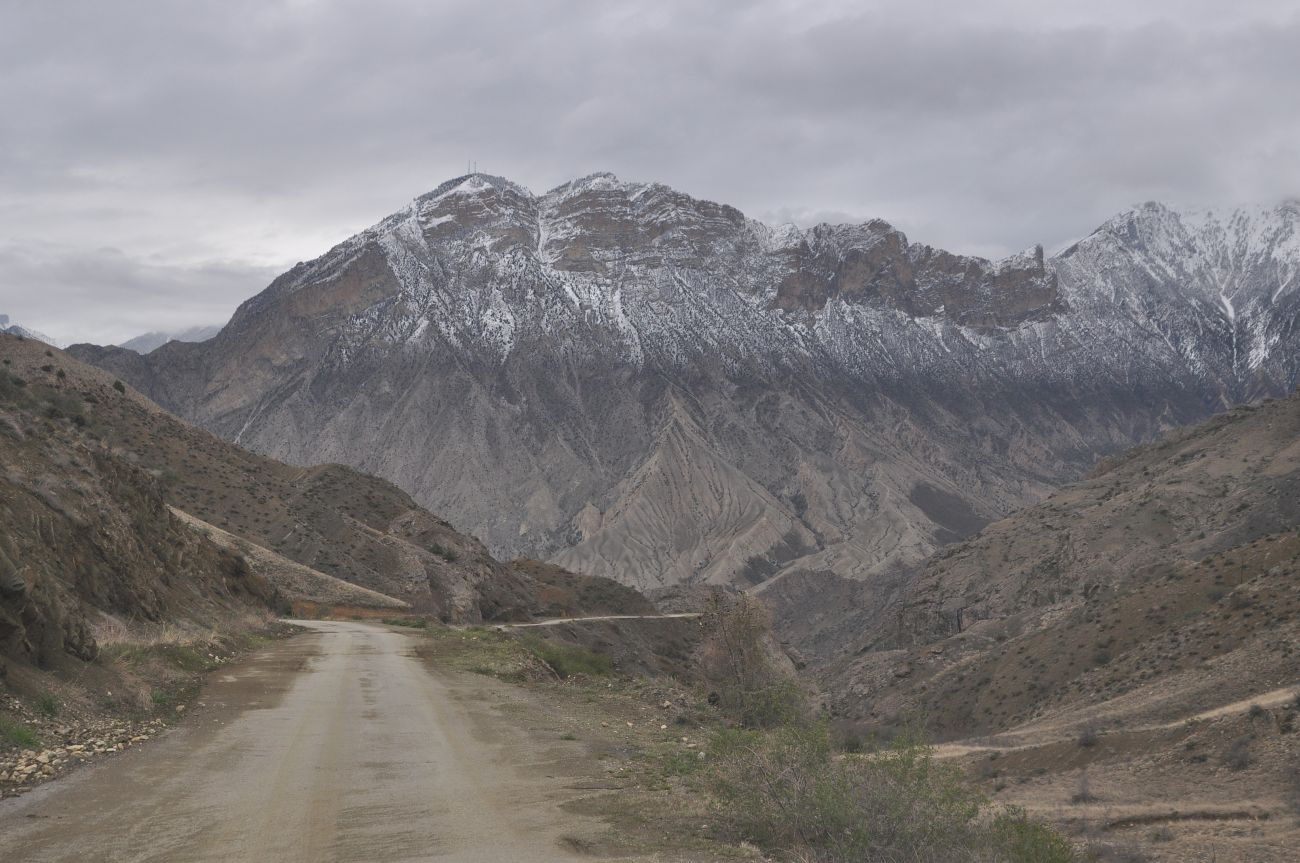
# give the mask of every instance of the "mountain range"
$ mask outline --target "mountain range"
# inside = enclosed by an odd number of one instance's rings
[[[800,228],[763,225],[729,206],[696,199],[662,185],[594,174],[538,195],[501,177],[473,174],[451,180],[311,262],[300,263],[242,305],[218,335],[202,343],[169,342],[148,354],[79,344],[70,352],[119,376],[167,409],[243,446],[293,464],[344,463],[390,480],[504,557],[528,555],[642,588],[696,582],[756,585],[799,572],[882,580],[913,569],[939,548],[1085,474],[1099,458],[1231,405],[1290,390],[1300,363],[1300,203],[1219,213],[1180,211],[1153,202],[1125,211],[1055,256],[1037,247],[995,262],[917,244],[884,221]]]

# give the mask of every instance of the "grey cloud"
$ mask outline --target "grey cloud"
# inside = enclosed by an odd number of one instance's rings
[[[176,303],[189,303],[199,282],[184,281],[196,260],[228,260],[258,270],[316,254],[478,160],[481,167],[541,190],[596,169],[663,182],[766,218],[784,213],[801,222],[828,214],[887,218],[917,239],[963,251],[998,254],[1037,243],[1060,245],[1137,200],[1225,204],[1300,194],[1300,116],[1291,107],[1300,77],[1300,16],[1288,2],[1094,2],[1086,6],[1011,0],[983,3],[616,2],[342,2],[87,2],[15,2],[0,10],[0,95],[9,108],[0,122],[0,238],[17,247],[45,243],[82,251],[111,244],[148,271],[172,268]],[[0,308],[15,285],[0,268]],[[57,319],[32,323],[59,330]]]
[[[114,248],[72,249],[36,244],[0,246],[0,278],[5,286],[1,310],[18,322],[44,332],[64,343],[80,340],[85,333],[95,333],[102,343],[120,343],[149,330],[179,331],[194,326],[224,323],[239,302],[267,285],[283,267],[259,267],[236,262],[211,261],[185,265],[135,259]]]

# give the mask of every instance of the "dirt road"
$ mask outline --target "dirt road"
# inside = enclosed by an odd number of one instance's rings
[[[595,616],[555,618],[539,621],[524,623],[517,623],[495,624],[496,628],[503,629],[543,627],[585,622],[632,620],[657,620],[696,619],[702,617],[702,613],[694,612],[647,615],[601,615]]]
[[[5,861],[479,861],[563,861],[580,859],[564,847],[564,836],[592,825],[559,809],[553,778],[520,767],[508,741],[493,735],[446,681],[431,673],[411,654],[412,637],[374,625],[348,622],[310,622],[312,632],[269,647],[239,666],[223,670],[202,695],[203,705],[182,726],[157,741],[0,804],[0,857]]]
[[[993,752],[1003,753],[1028,750],[1077,740],[1079,733],[1078,723],[1067,718],[1048,724],[1034,723],[976,742],[955,742],[936,745],[932,751],[933,757],[941,759],[962,757],[976,753]],[[1114,730],[1120,733],[1135,734],[1179,728],[1188,724],[1248,713],[1255,708],[1275,708],[1300,698],[1300,688],[1288,686],[1266,692],[1172,721],[1122,726]]]

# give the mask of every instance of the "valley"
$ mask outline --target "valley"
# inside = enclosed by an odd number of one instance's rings
[[[1300,846],[1300,112],[1300,5],[1282,0],[1059,4],[1015,0],[792,3],[261,0],[245,3],[0,3],[0,551],[0,863],[461,863],[1297,863]]]
[[[504,854],[539,860],[621,859],[671,861],[764,860],[753,847],[737,846],[718,813],[699,798],[721,731],[703,699],[668,678],[581,676],[558,682],[511,635],[477,627],[423,629],[344,620],[299,622],[305,630],[215,670],[181,725],[0,807],[0,828],[31,860],[130,859],[257,860],[372,859],[377,847],[399,859],[501,859]],[[937,745],[930,755],[941,765],[958,764],[1001,805],[1011,804],[1059,825],[1100,856],[1142,853],[1152,861],[1288,861],[1293,838],[1283,786],[1270,782],[1267,771],[1212,766],[1220,781],[1197,782],[1177,759],[1212,752],[1254,728],[1253,757],[1264,763],[1285,756],[1273,727],[1300,719],[1295,685],[1168,722],[1138,726],[1101,725],[1095,742],[1083,742],[1074,723],[1034,722],[994,736]],[[849,748],[844,760],[890,757]]]
[[[410,211],[277,281],[209,342],[170,342],[145,354],[80,345],[65,353],[24,335],[2,334],[6,536],[5,680],[17,697],[1,713],[12,741],[40,742],[6,761],[13,831],[39,860],[79,859],[88,818],[141,821],[130,837],[160,846],[156,859],[364,859],[379,844],[416,859],[439,847],[457,859],[575,859],[596,849],[630,859],[731,859],[748,854],[740,808],[722,809],[732,730],[753,734],[754,754],[822,733],[835,755],[810,782],[914,757],[891,742],[920,734],[937,773],[908,777],[899,794],[950,781],[990,825],[1028,832],[1060,859],[1287,860],[1297,765],[1291,738],[1298,718],[1300,409],[1281,288],[1264,305],[1243,297],[1288,275],[1238,243],[1233,293],[1260,338],[1246,366],[1185,316],[1140,324],[1202,334],[1120,372],[1058,350],[1080,315],[1120,333],[1154,283],[1111,264],[1114,244],[1188,230],[1171,210],[1145,207],[1048,261],[1039,253],[995,265],[908,244],[885,224],[808,234],[799,255],[829,243],[840,261],[823,282],[787,278],[732,309],[745,328],[777,326],[763,346],[736,341],[729,365],[699,365],[705,349],[643,340],[636,356],[587,331],[542,383],[518,376],[546,366],[543,342],[467,363],[469,332],[394,339],[387,324],[356,340],[358,321],[376,314],[410,314],[410,271],[395,269],[393,235],[413,244],[409,219],[469,222],[442,243],[499,231],[536,205],[538,225],[567,213],[576,234],[546,236],[520,260],[513,228],[497,237],[522,272],[590,273],[604,252],[576,241],[624,208],[665,219],[672,268],[716,264],[720,225],[728,225],[737,268],[766,228],[722,207],[599,175],[537,200],[499,178],[469,178],[418,200]],[[944,358],[899,367],[896,342],[868,380],[803,335],[797,363],[775,349],[801,326],[823,335],[832,313],[861,323],[866,308],[881,321],[944,319],[933,334],[949,354],[954,333],[997,362],[965,360],[959,391]],[[797,690],[801,707],[769,729],[709,690],[720,622],[754,608],[762,699]],[[606,764],[570,788],[519,746],[552,747],[523,716],[464,710],[485,699],[545,701],[552,721],[583,727]],[[647,688],[666,687],[686,735],[661,722],[628,748],[607,716],[635,708]],[[1201,225],[1200,243],[1230,230],[1270,238],[1269,260],[1291,262],[1288,210]],[[402,490],[403,482],[438,498],[505,548],[549,557],[504,559]],[[388,472],[415,430],[443,441],[394,483],[316,456]],[[589,495],[566,529],[553,519],[567,505],[534,474],[577,467],[565,486]],[[517,826],[486,839],[463,830],[465,804]],[[528,289],[537,339],[560,331],[541,289]],[[18,820],[48,799],[73,827]],[[149,779],[192,761],[191,793]],[[446,291],[465,292],[467,274],[437,256]],[[352,271],[374,242],[387,263],[361,277]],[[1033,328],[1043,351],[1029,366],[1013,356]],[[783,253],[770,236],[756,247],[777,276]],[[657,257],[618,272],[634,281],[666,263]],[[146,859],[130,844],[105,849],[109,859]],[[311,618],[295,636],[273,614]],[[457,266],[498,267],[489,250]],[[276,800],[232,794],[243,787],[265,788]],[[1000,838],[971,833],[997,859]],[[792,840],[768,836],[761,845],[776,854]],[[136,788],[110,807],[106,787]],[[1194,264],[1169,279],[1202,279]],[[1044,326],[1059,340],[1049,363]],[[591,366],[590,346],[614,350]],[[1194,302],[1178,315],[1213,314]],[[535,516],[559,532],[532,531]]]

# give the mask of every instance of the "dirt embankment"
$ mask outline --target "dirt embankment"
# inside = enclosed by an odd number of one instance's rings
[[[126,751],[164,732],[187,713],[205,680],[250,651],[295,632],[296,628],[271,621],[266,615],[250,614],[224,621],[221,630],[178,624],[131,624],[111,618],[101,621],[94,631],[100,651],[94,662],[52,673],[29,666],[12,666],[0,698],[0,797],[14,796],[86,764]]]

